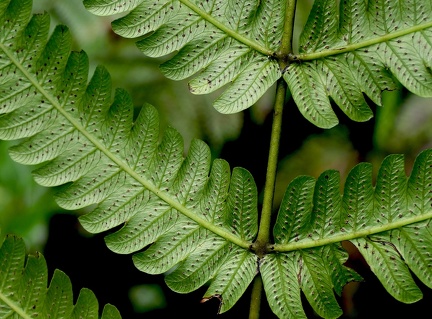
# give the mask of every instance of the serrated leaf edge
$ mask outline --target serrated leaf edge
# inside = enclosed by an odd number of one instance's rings
[[[14,56],[6,46],[2,43],[0,43],[0,47],[12,62],[29,80],[39,91],[53,106],[62,116],[98,149],[112,161],[133,178],[140,183],[151,192],[167,203],[172,207],[180,212],[203,227],[208,229],[218,235],[245,249],[249,249],[251,243],[241,239],[235,235],[225,230],[198,216],[192,211],[175,200],[166,192],[157,188],[147,179],[137,173],[123,161],[117,157],[114,153],[109,151],[98,139],[91,134],[73,117],[63,108],[61,106],[57,100],[42,87],[32,74],[25,69],[20,62],[15,59]]]

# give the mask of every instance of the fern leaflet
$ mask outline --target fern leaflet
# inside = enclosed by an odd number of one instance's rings
[[[98,203],[94,211],[81,218],[82,225],[89,231],[95,233],[105,231],[122,224],[123,228],[107,237],[107,244],[113,251],[124,254],[138,251],[153,243],[149,249],[134,256],[134,262],[139,269],[151,273],[163,273],[179,263],[191,265],[187,274],[176,271],[167,276],[167,282],[177,291],[196,289],[214,278],[205,297],[224,295],[221,311],[229,309],[242,294],[256,274],[257,257],[248,249],[257,233],[257,191],[253,179],[245,169],[235,168],[231,178],[228,164],[221,159],[214,162],[210,173],[210,152],[207,145],[197,140],[193,141],[187,157],[183,158],[183,141],[178,132],[171,128],[167,130],[159,145],[159,116],[152,106],[146,105],[133,122],[133,105],[128,94],[118,89],[112,102],[109,74],[99,66],[87,86],[88,62],[84,52],[70,52],[71,38],[66,26],[57,27],[47,42],[49,22],[48,15],[36,15],[28,22],[32,1],[13,0],[2,10],[0,21],[2,25],[0,49],[1,80],[0,137],[4,139],[26,139],[11,150],[12,159],[24,164],[45,164],[34,172],[36,182],[46,186],[60,186],[56,198],[59,205],[67,209],[76,209]],[[239,272],[244,275],[237,281]],[[227,269],[226,264],[235,265]]]
[[[25,263],[26,254],[24,241],[20,238],[8,235],[0,247],[0,318],[21,318],[28,319],[37,317],[46,318],[78,318],[95,319],[99,318],[97,300],[93,292],[87,289],[81,290],[75,305],[73,305],[72,292],[72,287],[68,276],[61,271],[55,270],[51,283],[47,289],[48,269],[44,258],[41,254],[29,255]],[[114,319],[121,318],[120,314],[114,306],[107,304],[104,308],[101,319]]]
[[[115,252],[125,254],[134,253],[134,264],[143,271],[157,275],[173,268],[165,281],[173,290],[184,293],[192,291],[211,281],[202,301],[215,297],[221,298],[221,313],[232,307],[259,271],[271,308],[280,318],[305,318],[300,296],[302,291],[317,313],[326,318],[337,318],[341,313],[333,292],[340,294],[345,283],[362,278],[344,265],[347,257],[340,244],[347,239],[356,245],[386,289],[401,302],[414,302],[422,296],[410,275],[410,268],[427,286],[432,287],[430,267],[431,261],[432,150],[426,150],[418,156],[410,179],[405,178],[402,156],[390,156],[382,164],[375,188],[371,181],[371,166],[362,163],[352,170],[345,184],[344,195],[339,194],[339,175],[334,171],[324,172],[317,181],[310,177],[298,177],[288,186],[274,229],[274,242],[260,259],[252,250],[258,227],[257,190],[250,172],[236,167],[230,176],[229,164],[222,160],[215,160],[211,166],[209,149],[203,142],[196,140],[192,142],[188,155],[183,157],[183,140],[174,129],[169,128],[160,141],[158,115],[153,106],[145,105],[135,120],[133,116],[133,106],[129,95],[122,90],[117,90],[112,101],[110,78],[106,70],[99,66],[88,84],[88,61],[84,52],[70,52],[71,38],[67,28],[59,25],[48,40],[49,20],[48,15],[35,15],[30,19],[32,0],[7,0],[0,8],[0,139],[23,139],[21,143],[11,149],[11,156],[18,162],[29,165],[42,164],[33,174],[41,185],[58,187],[57,202],[64,208],[75,209],[95,204],[96,208],[79,220],[89,232],[98,233],[123,225],[121,229],[106,238],[107,245]],[[5,288],[10,277],[3,277],[0,283]],[[132,0],[126,8],[145,2]],[[0,261],[9,260],[2,256]]]
[[[301,113],[310,121],[319,127],[328,128],[335,126],[338,120],[331,107],[329,96],[354,121],[366,121],[373,115],[363,95],[367,95],[374,103],[381,105],[381,91],[397,89],[392,75],[412,92],[421,96],[432,97],[432,75],[430,58],[432,50],[432,7],[429,1],[413,0],[399,1],[397,7],[387,0],[350,0],[346,1],[316,0],[300,38],[299,53],[280,54],[279,49],[282,40],[283,22],[287,1],[231,0],[226,1],[172,0],[115,0],[85,0],[85,5],[91,12],[101,15],[110,15],[131,10],[129,14],[113,22],[113,30],[120,35],[133,38],[147,35],[136,44],[146,55],[158,57],[179,51],[173,58],[161,65],[161,70],[167,77],[177,80],[187,78],[200,71],[199,75],[190,81],[190,91],[197,94],[209,93],[229,83],[229,87],[215,102],[215,108],[224,113],[237,112],[250,106],[267,91],[270,86],[283,76]]]
[[[113,30],[121,36],[133,38],[149,35],[136,43],[147,56],[158,57],[179,51],[173,58],[161,65],[161,70],[168,78],[176,80],[188,78],[202,70],[199,75],[190,81],[189,86],[192,93],[203,94],[212,92],[230,83],[229,87],[214,103],[215,108],[223,113],[234,113],[247,108],[256,102],[281,76],[278,63],[272,56],[278,47],[282,31],[285,6],[283,1],[261,1],[249,0],[245,1],[227,0],[198,1],[192,0],[168,0],[114,1],[88,0],[83,2],[89,11],[99,15],[110,15],[131,10],[129,14],[113,22]]]
[[[386,90],[395,90],[396,86],[392,75],[404,86],[415,94],[426,97],[432,96],[432,77],[430,56],[432,51],[432,7],[430,1],[398,1],[398,5],[384,0],[365,1],[361,0],[340,1],[322,0],[316,1],[300,39],[300,54],[295,57],[300,62],[290,64],[284,75],[297,106],[305,117],[317,126],[329,128],[337,124],[338,120],[332,109],[328,97],[331,97],[347,116],[356,121],[366,121],[373,115],[363,95],[367,95],[374,103],[381,105],[381,91]]]
[[[372,169],[370,164],[362,163],[352,169],[346,181],[343,196],[339,192],[339,174],[335,171],[326,171],[315,181],[312,177],[302,176],[297,178],[290,183],[280,208],[274,230],[275,243],[271,250],[277,253],[265,255],[261,263],[261,271],[268,300],[274,312],[281,318],[306,318],[301,306],[300,289],[304,293],[307,299],[319,315],[325,318],[337,318],[342,314],[332,290],[340,295],[343,287],[349,281],[362,279],[357,274],[343,265],[349,256],[343,251],[340,243],[344,240],[349,240],[357,247],[388,292],[399,301],[410,303],[420,300],[422,294],[412,278],[409,269],[427,286],[432,288],[432,274],[430,270],[432,251],[432,150],[425,150],[416,159],[411,177],[407,180],[405,175],[403,157],[399,155],[392,155],[385,159],[378,174],[376,186],[372,186]]]

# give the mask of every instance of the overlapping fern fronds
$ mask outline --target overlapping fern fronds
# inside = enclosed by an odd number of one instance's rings
[[[72,288],[69,277],[61,271],[56,270],[47,289],[48,272],[45,260],[41,254],[31,255],[26,258],[25,241],[10,234],[0,246],[0,318],[58,318],[73,319],[77,318],[94,319],[99,318],[97,299],[92,291],[85,289],[81,290],[75,305],[73,305]],[[108,304],[104,307],[101,319],[117,319],[121,318],[120,314],[114,306]]]
[[[0,7],[0,138],[10,140],[23,139],[21,143],[11,149],[11,156],[20,163],[41,165],[33,174],[41,185],[58,187],[57,202],[66,209],[75,209],[96,204],[94,210],[81,218],[82,225],[92,233],[103,232],[123,224],[121,229],[106,238],[107,245],[115,252],[125,254],[138,252],[133,258],[136,266],[145,272],[156,274],[172,270],[166,277],[167,285],[177,292],[190,292],[210,282],[204,300],[215,296],[221,300],[221,313],[233,306],[257,273],[261,273],[269,302],[274,312],[281,318],[304,318],[300,295],[302,291],[317,313],[326,318],[335,318],[341,314],[333,292],[340,293],[345,282],[360,279],[359,275],[344,266],[347,255],[341,248],[341,241],[349,240],[357,246],[387,290],[402,302],[414,302],[422,296],[409,274],[409,268],[431,288],[432,149],[419,154],[409,180],[405,175],[402,156],[390,156],[383,162],[375,187],[372,182],[370,165],[362,164],[354,168],[348,177],[343,196],[339,192],[339,177],[335,171],[326,171],[317,181],[309,177],[299,177],[289,185],[274,229],[274,243],[260,260],[252,250],[257,231],[257,191],[252,176],[244,169],[235,168],[231,174],[228,164],[221,159],[211,163],[209,148],[201,141],[193,141],[187,156],[183,157],[182,137],[171,127],[159,139],[158,114],[152,106],[146,105],[134,121],[130,95],[118,89],[113,99],[109,75],[104,68],[98,67],[88,84],[88,61],[84,52],[70,52],[71,38],[67,27],[59,26],[48,39],[49,21],[48,15],[36,15],[30,18],[31,0],[7,0]],[[5,285],[6,277],[0,284]]]
[[[88,63],[85,52],[71,52],[71,35],[66,27],[58,26],[48,40],[49,17],[45,15],[34,15],[29,22],[31,1],[12,0],[1,10],[0,75],[0,138],[9,140],[25,138],[23,142],[11,149],[11,158],[22,164],[44,164],[34,172],[36,181],[43,186],[60,186],[56,198],[58,204],[65,209],[76,209],[98,203],[97,209],[80,219],[82,224],[88,231],[95,233],[105,231],[124,223],[124,228],[107,237],[107,245],[115,252],[124,254],[136,252],[153,243],[149,249],[134,256],[134,262],[138,268],[149,273],[163,273],[179,263],[178,269],[167,276],[167,284],[178,292],[189,292],[214,279],[205,296],[224,295],[221,311],[229,309],[242,294],[257,272],[257,257],[248,249],[257,233],[257,189],[248,171],[238,168],[234,169],[231,177],[228,164],[222,160],[214,160],[210,173],[210,151],[207,145],[197,140],[193,141],[187,157],[183,158],[183,141],[178,132],[171,128],[166,131],[160,143],[158,114],[154,107],[146,105],[133,122],[133,105],[128,94],[122,90],[117,90],[113,101],[109,74],[99,66],[87,85]]]
[[[215,108],[224,113],[236,112],[251,106],[278,79],[283,76],[301,113],[310,121],[319,127],[330,128],[337,124],[338,120],[331,107],[329,97],[354,121],[366,121],[373,115],[363,95],[367,95],[374,103],[381,105],[381,91],[395,89],[395,78],[411,91],[421,96],[432,96],[432,44],[432,6],[430,1],[416,0],[404,0],[395,5],[390,1],[382,0],[367,1],[361,0],[338,1],[332,0],[316,0],[300,38],[298,55],[295,51],[283,56],[278,50],[281,43],[285,11],[288,1],[230,0],[223,1],[173,0],[84,0],[85,5],[91,12],[101,15],[112,15],[130,10],[129,14],[113,22],[113,30],[122,36],[135,38],[146,35],[136,44],[148,56],[162,56],[178,51],[177,55],[162,65],[161,70],[167,77],[177,80],[186,78],[200,72],[190,83],[191,92],[201,94],[211,92],[227,84],[231,85],[215,103]]]

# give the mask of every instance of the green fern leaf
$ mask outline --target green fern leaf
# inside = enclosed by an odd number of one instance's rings
[[[335,171],[324,172],[316,181],[310,177],[298,177],[290,183],[280,208],[274,230],[275,244],[272,249],[276,253],[267,255],[262,259],[260,268],[268,300],[273,311],[281,318],[306,318],[301,306],[300,291],[304,293],[307,299],[317,313],[324,318],[338,318],[342,313],[334,296],[333,290],[340,295],[345,284],[350,281],[361,280],[360,276],[343,265],[349,256],[342,249],[340,242],[349,240],[357,247],[388,292],[398,300],[407,303],[415,302],[421,298],[422,294],[412,278],[410,270],[427,286],[432,288],[432,275],[430,268],[432,261],[432,169],[432,149],[421,152],[416,161],[411,175],[408,180],[405,175],[402,155],[392,155],[384,159],[374,188],[372,184],[372,170],[371,165],[363,163],[352,169],[346,181],[343,196],[339,192],[339,174]]]
[[[367,121],[373,114],[364,97],[364,93],[376,104],[381,105],[381,91],[396,89],[394,77],[411,91],[420,96],[432,96],[431,53],[432,7],[429,2],[403,0],[397,7],[384,0],[367,1],[357,0],[343,1],[323,0],[315,1],[308,20],[301,35],[299,53],[282,57],[278,51],[282,35],[283,19],[286,1],[231,1],[153,0],[130,1],[86,0],[85,5],[91,12],[101,15],[110,15],[131,10],[129,14],[113,23],[113,30],[122,36],[135,38],[144,35],[144,39],[138,40],[138,47],[147,55],[157,57],[178,51],[176,55],[160,67],[167,77],[177,80],[187,78],[201,71],[196,77],[190,80],[190,90],[197,94],[210,93],[231,82],[231,86],[215,101],[215,106],[220,112],[229,113],[240,111],[250,106],[282,75],[278,67],[288,64],[282,73],[302,114],[310,121],[319,127],[328,128],[335,126],[338,120],[331,107],[329,96],[354,121]]]
[[[34,174],[36,181],[42,185],[59,187],[56,198],[58,204],[65,209],[76,209],[97,204],[94,210],[80,219],[84,228],[93,233],[103,232],[123,224],[121,229],[106,238],[107,246],[116,253],[127,254],[137,252],[150,245],[148,249],[133,256],[135,265],[145,272],[159,274],[178,266],[167,278],[168,284],[176,290],[194,290],[212,280],[204,299],[218,296],[221,300],[221,312],[228,310],[243,293],[257,272],[257,256],[248,250],[257,233],[257,189],[249,172],[240,168],[234,169],[231,177],[228,164],[222,160],[215,160],[210,171],[211,159],[208,146],[200,140],[192,141],[187,157],[183,158],[183,140],[177,131],[169,127],[159,144],[159,118],[154,106],[145,105],[137,118],[133,120],[133,105],[130,97],[124,90],[116,90],[113,102],[109,75],[105,69],[98,67],[87,85],[88,63],[85,52],[70,52],[71,38],[67,27],[58,26],[48,40],[49,21],[47,15],[35,15],[29,21],[31,1],[11,0],[0,14],[0,21],[3,28],[0,34],[0,64],[2,68],[0,76],[0,139],[24,139],[10,150],[11,158],[22,164],[41,164]],[[183,265],[188,265],[188,273],[183,272]]]
[[[88,84],[88,61],[84,52],[70,52],[71,37],[66,27],[58,26],[48,40],[49,20],[48,15],[36,15],[30,18],[31,0],[9,0],[0,10],[0,139],[22,139],[21,143],[11,149],[11,156],[20,163],[39,166],[33,175],[41,185],[58,187],[57,201],[63,208],[74,209],[95,205],[94,210],[79,219],[88,231],[95,233],[107,231],[121,225],[120,229],[105,238],[110,250],[123,254],[135,253],[133,260],[137,268],[148,273],[159,274],[171,270],[166,277],[167,285],[177,292],[187,293],[209,283],[203,302],[215,297],[220,300],[220,313],[229,310],[244,292],[257,273],[261,273],[268,300],[273,311],[282,318],[306,318],[301,303],[301,292],[319,315],[328,318],[337,318],[341,313],[333,292],[340,293],[347,282],[362,278],[344,265],[347,256],[340,244],[346,239],[356,245],[386,289],[401,302],[413,302],[421,298],[421,293],[410,276],[410,270],[428,286],[432,288],[431,259],[432,150],[425,151],[418,156],[410,178],[405,177],[402,156],[390,156],[383,163],[374,187],[370,165],[360,164],[352,170],[345,184],[344,194],[340,195],[339,176],[336,171],[326,171],[316,181],[310,177],[299,177],[290,184],[283,200],[273,232],[275,242],[270,252],[260,259],[251,249],[257,233],[257,189],[250,172],[236,167],[230,175],[229,164],[222,160],[212,162],[207,144],[197,140],[192,142],[187,156],[183,158],[183,141],[178,132],[170,127],[160,139],[158,114],[154,107],[146,104],[134,120],[132,100],[124,90],[117,90],[113,98],[109,75],[104,68],[98,66]],[[94,308],[95,300],[89,291],[84,291],[73,308],[71,295],[67,291],[63,298],[55,293],[58,286],[70,291],[70,283],[65,275],[58,272],[38,305],[39,309],[80,317],[87,311],[84,305]],[[29,294],[20,306],[10,297],[22,295],[23,291],[12,291],[21,277],[12,276],[0,274],[3,303],[0,310],[21,307],[27,312],[35,294]],[[23,249],[4,248],[20,266],[13,266],[6,255],[0,255],[1,266],[8,271],[14,267],[23,268]],[[26,266],[39,280],[30,284],[46,287],[46,266]],[[118,7],[100,0],[100,10],[107,12]],[[322,33],[320,40],[309,45],[318,47],[333,35]],[[117,314],[115,309],[107,307],[106,317],[115,318]],[[142,2],[132,2],[125,6],[130,9]],[[24,282],[30,282],[24,270]],[[185,10],[182,5],[175,10]]]
[[[8,235],[0,248],[0,318],[33,318],[37,317],[46,318],[65,318],[76,319],[80,318],[93,319],[99,318],[97,300],[93,292],[87,289],[81,289],[75,306],[72,302],[72,287],[68,276],[56,269],[48,289],[47,286],[48,272],[44,257],[40,254],[26,258],[25,245],[21,238]],[[122,318],[114,306],[107,304],[103,309],[102,319],[111,319]]]
[[[372,112],[368,106],[363,95],[367,95],[374,103],[381,105],[381,91],[396,89],[392,75],[408,89],[418,95],[426,97],[432,96],[432,74],[431,69],[432,7],[430,1],[399,1],[397,5],[384,0],[365,1],[359,0],[339,1],[327,0],[315,1],[308,20],[300,38],[300,54],[295,57],[299,63],[292,63],[287,67],[284,77],[302,114],[310,121],[320,127],[329,128],[339,123],[333,111],[328,97],[331,97],[347,116],[356,121],[366,121],[372,117]]]
[[[215,108],[223,113],[234,113],[249,107],[259,99],[282,75],[277,61],[271,57],[278,48],[282,32],[285,7],[284,1],[261,1],[252,0],[244,1],[226,0],[199,1],[191,0],[152,0],[130,1],[87,0],[83,2],[88,10],[99,15],[110,15],[131,10],[129,14],[113,22],[113,30],[121,36],[132,38],[148,35],[136,43],[147,56],[158,57],[178,52],[173,58],[161,65],[162,72],[170,79],[179,80],[188,78],[199,72],[201,72],[189,82],[190,92],[197,94],[204,94],[212,92],[230,83],[229,87],[214,103]]]

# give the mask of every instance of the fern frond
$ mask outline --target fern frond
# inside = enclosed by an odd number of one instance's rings
[[[409,90],[418,95],[425,97],[432,97],[432,64],[431,60],[432,50],[432,4],[428,1],[402,0],[396,4],[383,0],[366,1],[362,0],[339,1],[328,0],[320,0],[315,2],[306,25],[301,35],[298,62],[290,64],[285,73],[284,77],[302,114],[310,121],[320,127],[329,128],[337,124],[338,120],[331,107],[329,96],[340,107],[347,116],[356,121],[366,121],[372,117],[372,112],[366,102],[363,94],[367,95],[374,103],[381,105],[381,91],[396,89],[393,76]]]
[[[113,23],[113,30],[122,36],[134,38],[145,35],[144,39],[138,40],[138,47],[147,55],[157,57],[179,51],[176,55],[161,66],[162,72],[168,77],[176,80],[188,78],[201,71],[190,83],[190,91],[197,94],[210,93],[229,83],[233,83],[215,102],[215,108],[224,113],[236,112],[251,106],[277,80],[282,76],[279,66],[290,60],[284,71],[283,76],[301,113],[310,121],[320,127],[329,128],[334,126],[339,122],[331,107],[329,96],[354,121],[367,121],[373,114],[365,99],[364,93],[376,104],[381,105],[381,91],[397,89],[393,76],[409,90],[420,96],[432,96],[431,44],[432,32],[432,7],[430,2],[403,0],[396,6],[385,0],[366,1],[358,0],[341,1],[316,0],[300,39],[299,55],[292,53],[288,56],[281,56],[278,51],[281,38],[286,1],[239,1],[151,0],[131,1],[85,0],[87,10],[100,15],[110,15],[131,10],[129,14]]]
[[[83,2],[88,10],[99,15],[110,15],[131,10],[129,14],[113,22],[113,30],[121,36],[135,38],[145,35],[147,36],[136,43],[147,56],[158,57],[177,52],[175,56],[160,66],[161,70],[168,78],[176,80],[186,79],[200,72],[189,84],[191,93],[204,94],[212,92],[230,83],[227,89],[214,103],[215,108],[223,113],[234,113],[247,108],[256,102],[281,75],[278,63],[272,56],[278,48],[282,32],[285,7],[284,1],[263,1],[249,0],[245,1],[225,0],[198,1],[194,0],[147,0],[135,1],[87,0]]]
[[[229,164],[222,160],[214,160],[210,171],[211,158],[208,146],[200,140],[192,141],[188,156],[183,158],[183,140],[177,131],[169,127],[159,144],[159,121],[157,111],[150,105],[145,105],[137,118],[133,121],[133,105],[129,95],[124,90],[117,90],[112,102],[110,76],[104,68],[98,67],[87,85],[88,63],[85,52],[70,52],[71,37],[67,27],[58,26],[48,40],[49,21],[47,15],[35,15],[29,21],[31,1],[13,0],[0,12],[0,23],[3,28],[0,33],[0,113],[0,139],[25,139],[10,150],[11,158],[22,164],[43,164],[33,173],[37,182],[46,186],[58,186],[57,203],[65,209],[76,209],[98,204],[94,210],[80,219],[84,228],[93,233],[104,232],[124,223],[124,227],[106,238],[107,246],[117,253],[126,254],[136,252],[151,244],[150,248],[133,256],[137,268],[150,273],[163,273],[179,263],[178,268],[167,277],[167,282],[176,290],[193,290],[213,280],[205,297],[222,296],[221,312],[228,310],[242,294],[257,272],[257,256],[248,250],[257,233],[257,189],[249,171],[236,167],[230,176]],[[183,265],[188,265],[188,272],[182,272]]]
[[[339,174],[328,170],[316,181],[310,177],[299,177],[290,184],[281,206],[274,230],[275,242],[270,252],[260,259],[251,249],[257,233],[257,188],[250,173],[240,168],[230,169],[228,163],[222,160],[212,162],[207,144],[197,140],[193,141],[187,156],[183,158],[183,141],[178,132],[170,127],[160,139],[158,114],[154,107],[146,104],[134,120],[131,98],[124,90],[116,90],[113,98],[109,73],[103,68],[98,66],[88,84],[88,61],[84,52],[70,52],[71,38],[67,28],[59,25],[48,39],[49,21],[48,15],[36,15],[30,18],[31,0],[7,0],[0,7],[0,139],[22,139],[21,143],[11,149],[11,156],[18,162],[29,165],[40,164],[33,176],[41,185],[58,187],[57,201],[63,208],[74,209],[95,205],[93,211],[79,218],[82,224],[89,232],[98,233],[123,225],[121,229],[105,237],[108,248],[120,254],[136,253],[132,258],[138,269],[155,275],[172,270],[166,277],[167,285],[177,292],[186,293],[210,283],[203,299],[218,298],[221,302],[220,312],[228,310],[244,292],[256,274],[260,271],[271,308],[280,318],[305,318],[300,299],[302,291],[318,314],[326,318],[337,318],[341,313],[333,292],[340,294],[345,283],[362,278],[344,265],[348,254],[342,250],[341,241],[348,240],[356,245],[387,290],[401,302],[414,302],[422,296],[411,277],[409,270],[432,288],[431,262],[432,174],[432,150],[425,151],[418,156],[410,179],[405,178],[402,156],[390,156],[383,163],[374,187],[372,183],[371,165],[361,164],[352,170],[345,184],[344,195],[339,194]],[[9,290],[22,285],[8,282],[21,279],[15,276],[3,276],[2,270],[0,277],[6,284],[1,286],[9,308],[20,302],[12,300],[14,294],[23,294]],[[64,275],[56,275],[51,286],[69,288]],[[59,298],[51,288],[44,297],[51,305]],[[2,254],[0,260],[8,271],[16,267]],[[77,302],[95,303],[88,291]],[[20,247],[11,257],[22,266]],[[69,294],[66,308],[79,312],[80,307],[73,308]],[[138,6],[145,1],[131,1],[127,7]],[[114,10],[113,2],[103,10]],[[42,266],[35,266],[44,277]],[[182,5],[175,10],[185,10]],[[25,307],[29,304],[24,297]]]
[[[29,255],[27,259],[24,241],[16,236],[8,235],[0,247],[0,318],[40,318],[78,318],[95,319],[99,318],[97,300],[93,292],[85,288],[81,290],[75,305],[73,305],[71,281],[68,276],[60,270],[55,271],[48,289],[47,286],[48,272],[45,260],[41,254]],[[114,319],[121,318],[120,314],[114,306],[107,304],[103,309],[102,319]]]
[[[432,288],[432,274],[430,268],[432,261],[432,150],[425,150],[417,157],[411,176],[407,179],[404,168],[403,157],[399,155],[391,155],[384,160],[380,169],[375,187],[372,184],[372,169],[370,164],[362,163],[353,168],[346,181],[343,196],[339,192],[339,174],[335,171],[326,171],[316,181],[311,177],[298,177],[290,183],[280,208],[274,230],[275,244],[272,249],[276,253],[266,255],[262,260],[260,269],[269,303],[274,312],[281,318],[306,318],[301,306],[300,291],[304,293],[307,299],[317,313],[324,318],[338,318],[342,313],[334,296],[333,290],[340,295],[343,287],[349,281],[362,279],[355,272],[343,265],[349,255],[343,251],[340,243],[345,240],[351,241],[359,250],[388,292],[399,301],[411,303],[420,299],[422,294],[412,278],[410,270],[427,286]]]

